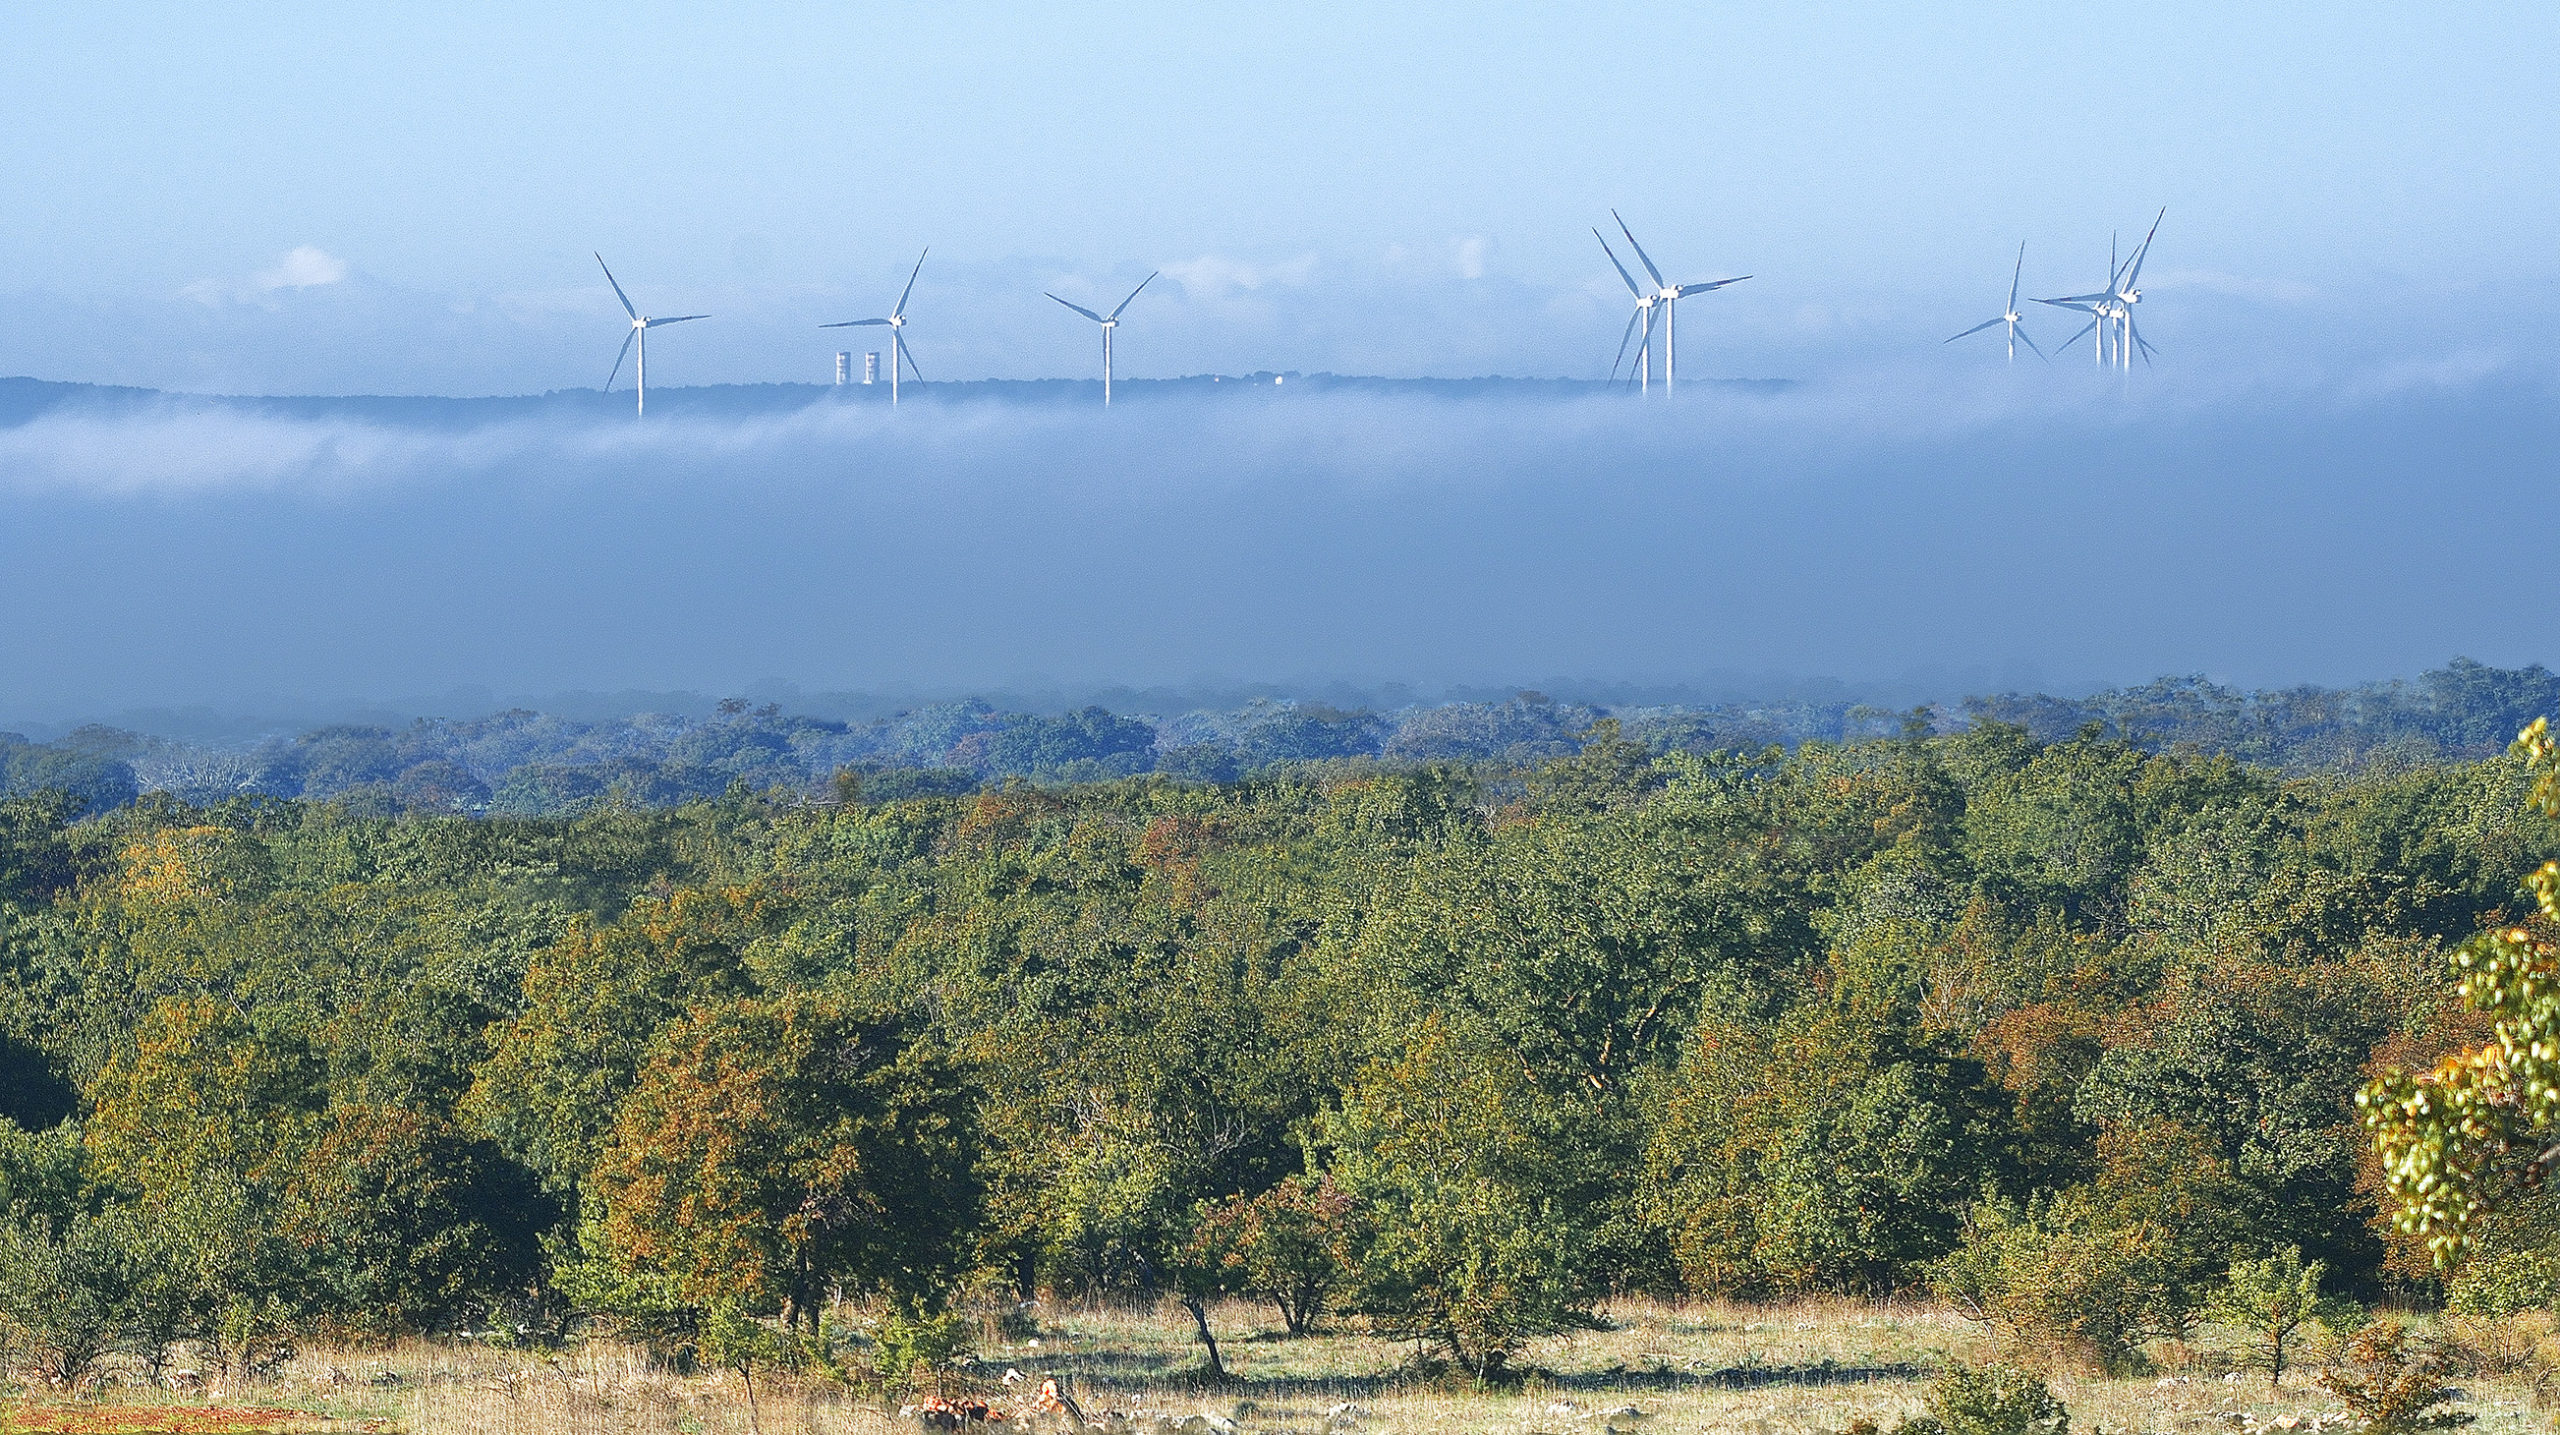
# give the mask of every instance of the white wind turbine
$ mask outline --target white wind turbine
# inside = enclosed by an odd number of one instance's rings
[[[897,406],[899,391],[899,366],[902,358],[909,370],[916,372],[921,383],[922,377],[904,346],[903,329],[907,323],[903,311],[925,257],[929,254],[929,247],[920,254],[919,259],[889,316],[821,325],[822,328],[865,326],[886,326],[892,329],[892,405]]]
[[[1659,293],[1649,292],[1635,281],[1607,244],[1604,236],[1594,226],[1593,233],[1634,298],[1634,308],[1622,337],[1621,347],[1610,371],[1610,378],[1613,383],[1629,342],[1635,339],[1640,323],[1642,330],[1642,347],[1630,379],[1649,393],[1650,363],[1653,309],[1659,301]]]
[[[639,352],[635,378],[636,399],[635,416],[645,416],[645,335],[650,327],[689,321],[709,317],[702,314],[657,318],[640,315],[612,275],[598,252],[597,257],[600,266],[630,319],[630,328],[604,390],[608,393],[624,359],[630,356],[636,343]]]
[[[2090,323],[2060,346],[2067,349],[2083,335],[2096,331],[2094,355],[2096,362],[2103,368],[2109,361],[2108,346],[2111,336],[2107,322],[2113,318],[2117,300],[2116,294],[2126,267],[2117,259],[2117,244],[2111,235],[2110,275],[2104,290],[2091,293],[2036,301],[2090,315]]]
[[[2041,360],[2046,357],[2020,327],[2022,316],[2016,308],[2023,264],[2024,242],[2022,242],[2016,263],[2013,267],[2013,284],[2007,303],[2002,314],[1954,336],[1943,342],[1951,343],[1997,325],[2006,325],[2008,361],[2014,363],[2014,348],[2022,338]]]
[[[2148,251],[2165,216],[2164,205],[2144,240],[2130,260],[2121,281],[2112,286],[2112,307],[2120,327],[2117,349],[2120,363],[2129,370],[2131,354],[2138,350],[2148,366],[2154,349],[2141,336],[2133,317],[2133,306],[2140,302],[2139,276]]]
[[[1161,271],[1156,271],[1147,277],[1107,317],[1050,293],[1045,295],[1066,307],[1096,322],[1101,326],[1103,341],[1103,400],[1106,407],[1111,403],[1113,364],[1113,335],[1122,314],[1133,300]]]
[[[1667,394],[1672,390],[1676,376],[1676,302],[1689,295],[1712,291],[1754,276],[1748,275],[1708,282],[1674,285],[1668,285],[1614,207],[1611,214],[1657,287],[1653,297],[1663,310],[1665,390]]]

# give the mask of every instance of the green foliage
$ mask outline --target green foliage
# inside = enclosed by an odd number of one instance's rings
[[[1298,1177],[1253,1197],[1238,1196],[1203,1206],[1181,1257],[1184,1293],[1202,1295],[1245,1294],[1274,1302],[1288,1335],[1307,1335],[1345,1278],[1359,1234],[1353,1197],[1330,1179]]]
[[[2521,922],[2479,932],[2452,953],[2458,992],[2467,1005],[2493,1019],[2492,1041],[2448,1058],[2426,1073],[2391,1072],[2358,1093],[2401,1228],[2422,1236],[2441,1264],[2457,1259],[2495,1201],[2506,1158],[2560,1122],[2560,962],[2545,932],[2560,919],[2560,861],[2546,861],[2523,881],[2538,907],[2545,934]],[[2532,779],[2531,803],[2546,816],[2560,816],[2560,746],[2544,719],[2537,719],[2517,737],[2514,748]]]
[[[2015,1367],[1999,1365],[1972,1366],[1952,1361],[1933,1378],[1926,1397],[1926,1415],[1903,1422],[1895,1435],[2068,1435],[2068,1411],[2040,1377]]]
[[[1329,1175],[1368,1213],[1351,1306],[1394,1337],[1438,1343],[1458,1366],[1483,1381],[1504,1377],[1508,1359],[1529,1337],[1586,1324],[1589,1287],[1581,1259],[1590,1232],[1552,1192],[1562,1188],[1556,1125],[1569,1114],[1551,1107],[1525,1078],[1517,1057],[1489,1045],[1466,1042],[1435,1018],[1415,1033],[1406,1056],[1370,1065],[1323,1124]]]
[[[2147,1221],[2117,1224],[2077,1190],[2019,1212],[2014,1207],[1988,1206],[1977,1213],[1964,1244],[1938,1264],[1932,1284],[1962,1315],[1993,1327],[2009,1357],[2031,1366],[2086,1365],[2114,1374],[2138,1368],[2143,1341],[2182,1332],[2191,1298],[2175,1251],[2175,1233]]]
[[[969,1349],[973,1321],[963,1313],[937,1310],[911,1299],[891,1300],[874,1334],[874,1361],[879,1374],[892,1385],[917,1383],[930,1372],[946,1368]]]
[[[710,1005],[671,1025],[657,1042],[588,1182],[609,1257],[622,1272],[660,1276],[679,1299],[706,1310],[778,1315],[814,1328],[830,1289],[877,1290],[937,1303],[961,1267],[977,1217],[976,1132],[972,1097],[950,1065],[901,1026],[812,993]]]
[[[1658,756],[1637,741],[1713,734],[1524,696],[1407,722],[1275,704],[1181,735],[1251,781],[993,785],[943,762],[966,743],[989,763],[1130,764],[1139,734],[1086,714],[1026,724],[965,704],[858,731],[737,707],[705,722],[573,731],[542,718],[314,734],[261,756],[278,791],[334,790],[331,803],[234,796],[201,808],[162,794],[89,816],[58,799],[0,805],[0,1211],[38,1271],[74,1272],[118,1353],[210,1340],[232,1362],[268,1362],[301,1332],[379,1337],[493,1318],[553,1330],[573,1316],[749,1368],[795,1358],[839,1286],[941,1322],[937,1296],[973,1267],[1032,1295],[1269,1299],[1286,1325],[1360,1319],[1496,1378],[1535,1333],[1572,1326],[1603,1293],[1951,1292],[1996,1326],[2019,1360],[2119,1366],[2145,1333],[2184,1333],[2231,1254],[2297,1246],[2351,1290],[2389,1279],[2340,1094],[2372,1068],[2495,1039],[2493,1015],[2455,1011],[2422,964],[2478,924],[2523,931],[2503,875],[2555,855],[2551,826],[2519,808],[2517,765],[2413,766],[2305,780],[2079,731],[2082,709],[1934,734],[1932,716],[1862,715],[1881,740]],[[2539,1141],[2510,1140],[2482,1162],[2483,1253],[2553,1249],[2526,1182]],[[860,768],[834,802],[758,795],[765,774]],[[1715,733],[1787,737],[1797,718],[1728,714]],[[1384,743],[1409,756],[1515,755],[1468,766],[1373,762]],[[477,781],[495,806],[577,815],[469,818]],[[562,755],[610,736],[627,755]]]
[[[1764,1035],[1756,1023],[1722,1017],[1709,1021],[1674,1080],[1645,1165],[1645,1208],[1666,1236],[1691,1288],[1737,1294],[1828,1289],[1880,1293],[1918,1282],[1927,1266],[1955,1248],[1972,1205],[2009,1175],[2007,1112],[1991,1091],[1982,1066],[1923,1028],[1917,973],[1899,959],[1898,935],[1879,931],[1831,962],[1826,992],[1789,1013]]]
[[[2560,1309],[2560,1258],[2545,1250],[2529,1249],[2484,1250],[2475,1247],[2448,1284],[2445,1308],[2457,1314],[2505,1317],[2528,1311]]]
[[[2243,1364],[2268,1372],[2271,1385],[2279,1385],[2304,1343],[2322,1330],[2338,1330],[2361,1318],[2362,1310],[2351,1301],[2324,1293],[2325,1262],[2305,1262],[2298,1248],[2288,1247],[2265,1257],[2234,1262],[2223,1285],[2210,1297],[2205,1308],[2211,1319],[2240,1335]]]

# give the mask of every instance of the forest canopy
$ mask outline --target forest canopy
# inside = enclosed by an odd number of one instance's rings
[[[741,783],[671,807],[601,800],[568,817],[471,817],[247,793],[199,805],[162,792],[108,805],[53,790],[0,805],[0,1321],[53,1368],[202,1341],[245,1361],[299,1331],[403,1332],[604,1322],[713,1356],[819,1319],[838,1300],[878,1301],[915,1340],[968,1291],[1274,1301],[1293,1330],[1331,1316],[1422,1339],[1480,1375],[1611,1294],[1937,1293],[1988,1323],[2060,1336],[2100,1361],[2192,1321],[2235,1272],[2319,1269],[2331,1292],[2431,1300],[2560,1268],[2560,1226],[2529,1192],[2447,1269],[2389,1222],[2352,1096],[2385,1066],[2424,1066],[2482,1036],[2447,981],[2447,954],[2480,930],[2540,921],[2516,880],[2560,849],[2515,757],[2300,772],[2129,740],[2096,719],[2053,737],[1982,712],[1952,732],[1915,718],[1890,738],[1690,752],[1590,718],[1563,752],[1525,760],[1271,767],[1254,779],[1120,778],[906,793]]]

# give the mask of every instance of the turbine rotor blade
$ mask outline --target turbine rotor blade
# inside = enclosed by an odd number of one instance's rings
[[[2136,284],[2149,248],[2160,224],[2165,217],[2165,205],[2155,219],[2154,224],[2133,257],[2129,272],[2122,287],[2129,290]]]
[[[696,314],[661,318],[652,318],[645,321],[645,326],[654,327],[662,325],[695,320],[712,317],[706,314]]]
[[[1660,273],[1632,235],[1621,216],[1613,208],[1611,212],[1631,246],[1639,256],[1640,261],[1654,280],[1657,287],[1667,287]]]
[[[925,257],[929,254],[929,245],[920,255],[917,265],[911,270],[910,278],[892,311],[892,317],[902,317],[904,308]]]
[[[2093,317],[2090,323],[2071,336],[2062,347],[2067,348],[2076,343],[2077,339],[2087,334],[2097,327],[2099,321]]]
[[[2012,289],[2007,308],[2014,313],[2017,301],[2022,273],[2025,243],[2022,239],[2016,264],[2013,268],[2013,280]]]
[[[1626,329],[1622,335],[1621,347],[1610,371],[1610,380],[1614,383],[1629,345],[1632,341],[1638,319],[1642,316],[1643,311],[1639,309],[1631,313]]]
[[[1594,227],[1595,238],[1600,241],[1613,266],[1620,274],[1631,294],[1641,298],[1643,292],[1641,288],[1618,260],[1598,230]]]
[[[1745,275],[1711,282],[1687,284],[1677,287],[1670,296],[1677,299],[1695,293],[1709,292],[1755,277],[1750,275]]]
[[[1098,323],[1105,322],[1103,316],[1091,310],[1044,291],[1045,296]]]
[[[640,330],[636,327],[627,333],[604,389],[607,394],[611,393],[613,383],[618,376],[619,368],[630,352]]]
[[[838,323],[824,324],[817,327],[824,328],[888,325],[893,321],[885,318],[872,318]]]
[[[1111,312],[1111,319],[1116,320],[1152,280],[1160,275],[1160,271],[1153,272]]]
[[[919,368],[915,364],[910,350],[901,335],[896,344],[898,352],[905,360],[909,372],[920,382],[924,381]]]
[[[2050,359],[2035,343],[2022,327],[2013,326],[2013,332],[2016,338],[2026,343],[2037,356],[2049,363]]]
[[[639,317],[634,307],[611,273],[598,252],[595,257],[626,312],[635,322]]]
[[[2005,318],[1995,318],[1986,321],[1947,339],[1943,343],[1951,343],[1994,326],[2005,322]]]

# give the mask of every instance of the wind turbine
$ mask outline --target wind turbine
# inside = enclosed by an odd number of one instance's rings
[[[1113,335],[1122,314],[1133,300],[1161,271],[1156,271],[1147,277],[1107,317],[1050,293],[1045,295],[1066,307],[1098,323],[1102,328],[1104,400],[1106,408],[1111,402],[1113,363]]]
[[[2006,324],[2008,361],[2013,364],[2015,347],[2022,338],[2040,359],[2047,358],[2020,327],[2022,316],[2016,309],[2023,264],[2024,241],[2023,240],[2013,272],[2012,289],[2002,315],[1983,322],[1943,342],[1950,343],[1997,325]]]
[[[1610,372],[1610,379],[1614,383],[1619,365],[1623,360],[1628,343],[1634,338],[1641,321],[1643,344],[1630,381],[1639,382],[1648,393],[1649,384],[1652,324],[1652,312],[1659,299],[1658,293],[1647,291],[1635,281],[1607,244],[1605,238],[1595,226],[1593,232],[1633,297],[1635,306],[1622,337],[1621,348]]]
[[[689,321],[709,317],[701,314],[658,318],[639,315],[597,252],[599,264],[630,319],[631,327],[604,390],[608,393],[624,358],[630,357],[636,342],[639,351],[635,379],[636,398],[635,416],[645,416],[645,334],[650,327]]]
[[[2144,240],[2130,260],[2122,280],[2112,286],[2113,307],[2121,328],[2118,349],[2120,363],[2129,370],[2131,351],[2138,350],[2148,366],[2153,348],[2140,335],[2133,318],[2133,306],[2140,302],[2139,276],[2148,251],[2165,216],[2165,205]]]
[[[886,326],[892,329],[892,405],[897,406],[899,391],[899,366],[902,358],[910,370],[914,370],[922,383],[920,369],[916,369],[903,344],[904,308],[925,257],[929,254],[929,246],[920,256],[890,316],[821,325],[821,328],[864,326]]]
[[[2126,267],[2117,258],[2118,246],[2111,235],[2110,275],[2104,290],[2093,293],[2036,300],[2042,303],[2091,315],[2089,324],[2075,333],[2062,347],[2067,349],[2083,335],[2096,331],[2094,355],[2096,362],[2103,368],[2108,362],[2107,344],[2110,336],[2106,328],[2117,304],[2117,292]]]
[[[1675,285],[1668,284],[1635,239],[1623,220],[1613,208],[1611,214],[1657,287],[1654,297],[1663,309],[1664,323],[1665,388],[1667,394],[1672,390],[1676,376],[1676,302],[1692,294],[1711,291],[1753,277],[1749,275],[1709,282]]]

